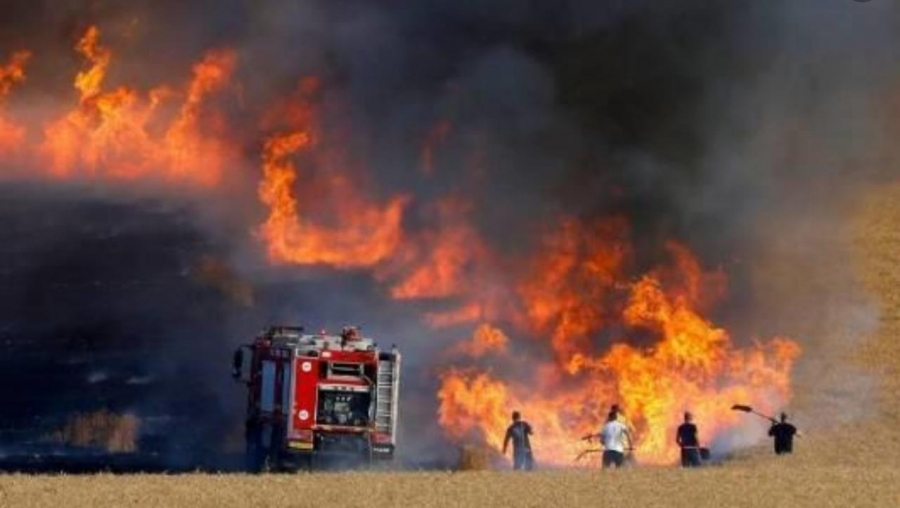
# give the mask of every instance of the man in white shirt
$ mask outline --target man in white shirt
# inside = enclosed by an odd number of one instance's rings
[[[618,404],[612,404],[610,411],[616,413],[618,421],[624,425],[628,431],[629,436],[634,436],[634,428],[629,419],[625,415]],[[627,444],[626,449],[633,449],[633,443],[629,441]]]
[[[604,450],[602,458],[602,464],[604,468],[614,467],[622,467],[625,459],[626,444],[631,442],[631,436],[627,426],[617,420],[617,412],[610,412],[606,423],[599,434]]]

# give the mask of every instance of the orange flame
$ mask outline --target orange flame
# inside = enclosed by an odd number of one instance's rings
[[[478,259],[486,254],[477,233],[467,220],[471,204],[455,197],[449,197],[439,201],[432,207],[437,217],[437,224],[435,229],[425,231],[416,237],[405,242],[399,260],[401,268],[408,271],[391,289],[391,297],[398,299],[444,298],[461,294],[468,287],[466,273]]]
[[[210,52],[195,68],[193,80],[187,85],[186,97],[176,118],[161,137],[154,135],[159,107],[164,99],[179,94],[168,87],[153,88],[145,101],[134,89],[122,87],[106,92],[103,87],[113,53],[100,43],[99,28],[91,26],[75,47],[90,66],[76,75],[74,86],[81,96],[77,107],[45,127],[41,151],[48,160],[52,174],[58,177],[67,177],[83,171],[86,175],[133,179],[157,174],[165,179],[191,182],[203,185],[216,184],[230,155],[225,144],[219,137],[207,138],[202,134],[199,119],[202,101],[211,93],[220,89],[228,80],[235,66],[236,55],[229,51]]]
[[[194,77],[187,89],[186,98],[175,121],[166,132],[163,142],[170,166],[169,175],[181,179],[197,178],[202,184],[211,185],[217,183],[221,175],[222,168],[228,163],[231,156],[221,136],[212,136],[208,137],[201,135],[201,116],[203,102],[208,96],[224,87],[228,82],[236,65],[236,54],[231,51],[212,51],[207,54],[202,61],[194,66],[193,73]]]
[[[14,86],[25,81],[26,77],[25,70],[25,66],[33,55],[28,51],[19,51],[12,54],[8,63],[0,67],[0,98],[5,98]]]
[[[536,275],[520,284],[519,293],[532,328],[542,335],[549,335],[553,350],[561,358],[571,358],[575,353],[589,349],[589,335],[603,327],[605,319],[602,303],[610,298],[616,289],[616,281],[630,253],[626,240],[627,226],[622,218],[597,223],[591,231],[582,231],[581,225],[573,220],[564,220],[556,232],[545,239],[544,248],[532,264],[531,272]]]
[[[497,450],[501,449],[512,398],[505,383],[493,379],[487,374],[469,373],[451,368],[442,375],[442,384],[437,396],[441,402],[438,414],[438,421],[450,437],[462,440],[468,437],[473,429],[479,429],[486,444]],[[527,410],[528,415],[538,415]]]
[[[745,347],[736,346],[728,333],[701,316],[696,310],[720,290],[721,273],[704,273],[688,249],[672,243],[669,247],[674,266],[649,272],[629,283],[621,271],[630,248],[623,235],[623,225],[618,220],[586,228],[571,220],[565,221],[536,258],[547,268],[520,286],[519,294],[533,334],[548,334],[547,348],[554,353],[552,361],[509,354],[515,346],[504,341],[502,348],[475,348],[485,342],[485,330],[500,330],[484,324],[471,342],[459,347],[496,355],[491,373],[471,368],[449,368],[444,372],[438,396],[440,401],[439,420],[449,435],[460,439],[476,437],[498,450],[512,409],[521,410],[537,430],[533,443],[541,462],[570,466],[582,446],[577,436],[597,432],[612,402],[621,404],[635,427],[637,459],[645,463],[672,463],[679,454],[673,436],[683,411],[690,410],[695,416],[707,444],[738,424],[738,415],[729,410],[734,401],[748,402],[764,410],[773,410],[790,399],[790,371],[801,350],[795,342],[780,337]],[[644,337],[649,343],[639,348],[619,335]],[[594,352],[598,335],[608,336],[606,349]]]
[[[80,93],[82,103],[100,94],[102,84],[105,78],[107,69],[111,60],[111,51],[107,48],[100,45],[100,32],[97,26],[91,26],[77,43],[75,48],[90,64],[89,68],[78,73],[75,79],[74,86]]]
[[[483,323],[477,327],[471,339],[459,343],[450,349],[451,353],[464,355],[475,358],[479,358],[491,353],[502,354],[506,352],[509,344],[509,339],[502,330],[489,324]]]
[[[13,54],[8,63],[0,67],[0,108],[4,106],[5,99],[9,94],[14,86],[26,81],[25,66],[31,57],[31,53],[27,51],[20,51]],[[23,143],[25,136],[25,129],[5,117],[1,108],[0,111],[0,156],[8,156]]]
[[[342,268],[365,267],[380,263],[395,251],[401,239],[401,220],[407,198],[400,196],[394,197],[384,207],[365,198],[364,183],[350,179],[349,175],[338,170],[326,154],[319,158],[320,168],[325,175],[311,185],[322,189],[322,196],[312,196],[320,210],[329,204],[334,225],[318,224],[300,214],[300,205],[293,189],[298,182],[298,168],[292,158],[300,152],[312,150],[318,142],[314,130],[314,117],[308,96],[317,90],[310,80],[301,81],[299,102],[287,110],[286,121],[291,124],[292,130],[270,137],[263,149],[263,179],[259,187],[259,198],[269,209],[269,216],[259,231],[261,238],[266,242],[269,256],[274,261],[306,265],[322,264]]]

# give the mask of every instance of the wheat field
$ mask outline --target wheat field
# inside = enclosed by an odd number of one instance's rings
[[[848,427],[811,433],[797,444],[797,453],[790,457],[773,457],[767,447],[745,452],[719,466],[687,471],[676,468],[635,468],[618,471],[560,470],[521,474],[505,471],[425,472],[368,472],[249,475],[234,474],[45,476],[11,475],[0,476],[0,507],[45,507],[100,508],[126,506],[170,507],[338,506],[342,508],[459,507],[486,506],[547,507],[557,506],[726,507],[761,506],[796,507],[900,507],[900,340],[900,254],[900,185],[874,191],[859,206],[853,220],[852,253],[866,289],[881,305],[879,329],[846,361],[878,376],[877,408]]]
[[[510,472],[408,473],[359,473],[250,476],[230,475],[49,477],[8,476],[0,481],[0,502],[1,506],[91,508],[129,506],[252,507],[304,507],[339,506],[343,508],[402,507],[420,508],[493,506],[538,507],[625,506],[648,507],[748,507],[752,506],[797,507],[900,506],[900,474],[891,466],[864,469],[856,467],[824,466],[799,467],[788,459],[762,466],[711,468],[693,471],[665,468],[650,468],[616,471],[549,471],[530,474],[518,474]]]

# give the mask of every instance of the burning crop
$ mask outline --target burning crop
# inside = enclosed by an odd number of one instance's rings
[[[791,399],[790,374],[801,348],[794,340],[778,337],[738,347],[728,332],[702,315],[722,294],[722,273],[704,272],[695,258],[685,247],[672,243],[667,247],[671,263],[630,279],[625,273],[630,245],[624,240],[621,221],[586,228],[575,221],[564,221],[536,261],[544,267],[532,270],[517,293],[523,315],[507,317],[517,341],[508,343],[503,332],[481,325],[463,350],[493,357],[482,367],[455,364],[443,371],[440,392],[440,422],[450,434],[464,440],[475,436],[499,450],[511,409],[521,410],[536,429],[535,446],[544,463],[570,465],[581,447],[576,437],[597,431],[612,403],[621,405],[636,428],[636,456],[645,463],[672,463],[679,452],[673,437],[682,412],[690,410],[702,425],[703,439],[710,443],[740,423],[729,409],[732,400],[746,400],[772,411]]]

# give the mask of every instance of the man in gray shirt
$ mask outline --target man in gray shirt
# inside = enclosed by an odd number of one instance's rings
[[[519,411],[514,411],[512,414],[513,423],[507,429],[503,445],[503,453],[505,456],[510,440],[513,444],[513,464],[515,470],[531,470],[533,467],[533,455],[529,437],[532,433],[532,427],[526,422],[522,420]]]

